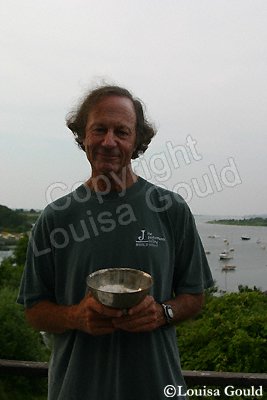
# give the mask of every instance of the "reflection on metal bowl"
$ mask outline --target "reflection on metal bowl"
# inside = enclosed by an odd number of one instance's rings
[[[87,287],[94,297],[97,300],[104,305],[115,308],[126,309],[130,308],[142,301],[147,294],[148,294],[153,282],[151,276],[147,273],[143,271],[129,268],[108,268],[106,269],[102,269],[92,273],[87,278]]]

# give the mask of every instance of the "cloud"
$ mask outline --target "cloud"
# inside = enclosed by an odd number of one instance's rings
[[[244,183],[228,194],[230,200],[226,202],[226,194],[218,194],[213,204],[214,213],[224,207],[227,215],[232,212],[263,212],[266,208],[265,202],[267,190],[258,171],[265,171],[267,166],[264,152],[267,142],[266,127],[266,57],[267,29],[266,25],[267,5],[265,1],[238,0],[234,2],[205,0],[175,1],[125,1],[121,0],[90,2],[83,0],[29,1],[19,2],[12,0],[1,5],[1,55],[3,61],[0,66],[2,115],[0,131],[1,159],[5,165],[3,202],[12,207],[44,207],[44,187],[53,181],[85,178],[89,172],[86,161],[74,146],[72,137],[65,127],[65,115],[89,87],[102,80],[110,81],[126,86],[145,102],[149,116],[155,121],[159,131],[148,152],[148,157],[158,152],[169,139],[175,144],[183,144],[189,134],[196,139],[203,155],[202,163],[180,171],[184,176],[194,176],[212,162],[221,166],[227,158],[234,157],[242,171]],[[257,186],[264,192],[254,200],[249,195],[241,208],[239,198]],[[211,200],[204,199],[195,202],[194,208],[209,212]],[[16,188],[21,187],[22,196],[15,196]]]

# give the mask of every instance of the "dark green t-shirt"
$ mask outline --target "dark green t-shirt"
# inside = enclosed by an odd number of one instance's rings
[[[65,305],[78,304],[84,296],[86,291],[86,277],[92,272],[102,268],[125,267],[140,269],[151,274],[154,282],[151,292],[157,302],[161,303],[178,294],[187,293],[201,293],[206,288],[212,285],[212,278],[193,217],[187,205],[180,196],[151,184],[140,177],[135,184],[123,192],[97,193],[90,191],[86,186],[82,185],[68,195],[50,204],[44,211],[34,227],[27,255],[27,261],[22,280],[18,301],[26,307],[30,307],[41,300],[48,299],[58,304]],[[168,385],[174,385],[178,390],[184,383],[181,372],[177,342],[174,326],[166,326],[149,333],[129,333],[121,330],[109,335],[94,336],[78,331],[68,331],[62,334],[53,335],[53,348],[49,371],[49,400],[55,400],[165,400],[164,388]]]

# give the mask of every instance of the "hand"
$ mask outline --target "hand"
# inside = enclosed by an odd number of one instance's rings
[[[148,332],[153,330],[157,328],[165,323],[165,319],[163,314],[163,310],[161,305],[155,302],[154,298],[151,296],[146,296],[142,302],[128,310],[128,314],[117,318],[113,318],[112,322],[114,327],[120,329],[130,332]]]
[[[113,324],[113,320],[122,316],[123,312],[120,310],[104,306],[92,297],[90,293],[85,296],[79,304],[72,307],[72,316],[74,323],[74,329],[77,329],[93,335],[100,335],[113,333],[117,329]]]

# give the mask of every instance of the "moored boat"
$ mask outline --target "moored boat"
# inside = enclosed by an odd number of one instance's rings
[[[222,271],[232,271],[236,269],[236,266],[234,265],[225,265],[222,267]]]
[[[224,251],[219,254],[219,259],[222,260],[229,260],[233,258],[229,253],[228,251]]]
[[[242,237],[241,235],[241,239],[244,240],[248,240],[252,239],[248,236],[243,235]]]

